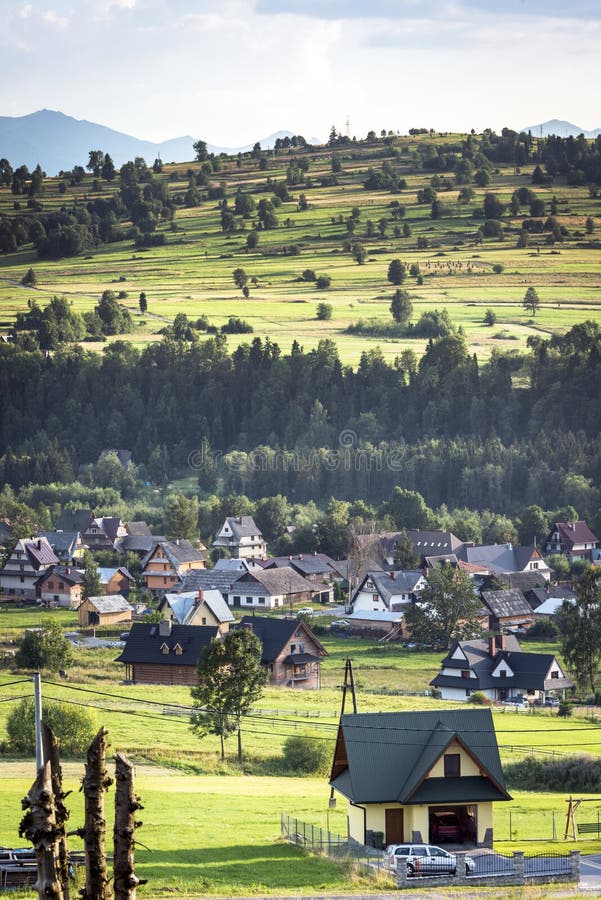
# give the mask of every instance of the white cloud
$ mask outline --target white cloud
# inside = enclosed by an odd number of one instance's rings
[[[71,15],[63,16],[59,15],[54,9],[48,9],[42,15],[43,21],[52,26],[65,31],[69,26],[71,18]]]
[[[33,9],[31,3],[25,3],[19,11],[20,18],[28,18],[31,14]]]

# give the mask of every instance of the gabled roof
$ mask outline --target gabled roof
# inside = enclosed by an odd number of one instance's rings
[[[125,522],[124,524],[128,535],[133,536],[151,536],[152,534],[151,530],[147,523],[143,520],[139,520],[137,521],[133,521]]]
[[[76,531],[82,534],[89,528],[93,521],[94,515],[92,509],[76,509],[64,508],[59,517],[56,526],[57,530],[68,531]]]
[[[171,541],[155,541],[154,545],[142,562],[142,569],[144,569],[149,561],[153,556],[159,545],[167,558],[171,563],[177,573],[182,563],[190,562],[205,561],[206,556],[202,549],[197,549],[186,539],[178,539]]]
[[[510,588],[518,588],[523,592],[539,587],[543,587],[548,583],[543,574],[538,571],[527,571],[523,572],[503,573],[497,573],[495,577]]]
[[[181,585],[174,586],[174,591],[178,593],[198,592],[198,590],[217,589],[223,594],[227,594],[231,591],[232,587],[239,579],[243,573],[239,571],[226,571],[214,569],[202,569],[200,570],[192,570],[185,573]]]
[[[276,568],[291,567],[304,577],[311,575],[320,575],[325,574],[329,575],[333,572],[331,565],[317,555],[307,554],[300,554],[293,556],[286,556],[274,557],[264,562],[268,563],[263,568]]]
[[[37,570],[54,564],[58,564],[59,560],[52,549],[47,539],[43,537],[29,539],[23,539],[17,542],[15,548],[25,552],[33,568]]]
[[[530,616],[533,610],[521,591],[515,588],[510,589],[491,591],[482,591],[482,598],[490,612],[497,618],[502,618],[516,616]]]
[[[220,623],[235,621],[234,616],[227,605],[220,591],[212,589],[202,591],[202,598],[198,597],[199,592],[173,593],[167,593],[158,608],[160,612],[168,603],[179,624],[188,624],[191,616],[196,610],[204,605],[209,609]]]
[[[587,543],[598,544],[598,539],[591,530],[585,521],[581,520],[573,522],[555,522],[547,541],[549,541],[554,531],[558,531],[562,541],[569,550],[576,544]]]
[[[102,529],[109,540],[114,543],[117,538],[119,528],[122,524],[120,517],[101,517],[94,520],[97,525]]]
[[[365,583],[370,580],[386,605],[389,606],[392,599],[396,596],[414,592],[418,583],[423,577],[423,573],[418,570],[409,570],[386,573],[377,571],[366,573],[355,594],[364,589]]]
[[[261,536],[261,531],[255,523],[252,516],[240,516],[238,517],[226,517],[224,524],[228,525],[233,537],[238,540],[243,537]],[[224,526],[221,527],[220,533]]]
[[[314,583],[307,580],[289,567],[276,569],[256,570],[242,574],[235,584],[240,591],[248,590],[249,593],[265,592],[271,596],[299,593],[314,592],[316,587]]]
[[[417,552],[422,555],[437,555],[454,553],[466,544],[451,532],[440,530],[433,530],[407,529],[407,535]],[[396,533],[395,540],[399,539],[401,533]]]
[[[77,569],[72,566],[52,565],[42,573],[36,581],[36,585],[42,584],[45,580],[51,576],[56,576],[62,581],[70,585],[82,584],[84,575],[83,571]]]
[[[133,612],[133,608],[125,599],[121,594],[115,595],[106,595],[93,597],[89,597],[87,601],[98,613],[103,614],[118,612],[125,612],[129,611]]]
[[[120,573],[129,580],[133,582],[133,577],[125,566],[119,567],[98,567],[98,574],[102,584],[107,584],[115,574]]]
[[[251,628],[254,634],[262,641],[262,664],[267,665],[272,663],[277,659],[288,642],[298,633],[299,639],[312,640],[316,646],[319,656],[324,656],[328,653],[308,626],[302,621],[286,618],[278,619],[266,616],[244,616],[240,622],[240,627],[246,627]]]
[[[80,536],[79,532],[65,531],[52,531],[48,532],[38,532],[36,537],[44,537],[48,542],[55,553],[60,554],[71,553],[78,549],[77,545],[80,541]]]
[[[155,547],[158,543],[167,541],[165,537],[161,535],[132,534],[128,534],[119,539],[117,545],[117,549],[124,553],[129,552],[149,554]]]
[[[492,717],[490,709],[470,710],[463,709],[390,713],[376,713],[345,715],[341,717],[334,762],[330,784],[356,804],[393,802],[405,804],[423,803],[425,794],[433,794],[447,800],[445,792],[450,781],[466,803],[487,799],[504,800],[511,799],[505,788]],[[458,741],[472,757],[483,773],[479,777],[447,779],[427,777],[445,749]]]
[[[474,546],[465,546],[457,553],[458,557],[470,563],[486,567],[492,574],[499,574],[521,572],[532,558],[542,559],[539,553],[535,547],[515,547],[510,543]]]
[[[116,661],[127,663],[139,663],[184,666],[196,666],[204,648],[217,638],[219,633],[217,626],[197,626],[173,624],[169,635],[161,635],[159,624],[134,623],[129,633],[125,647]],[[175,648],[178,643],[182,650],[181,654],[175,653]],[[165,644],[170,652],[164,652],[160,649]]]
[[[503,641],[504,649],[497,649],[493,656],[490,652],[489,640],[485,639],[453,642],[446,657],[442,660],[441,669],[464,669],[469,668],[476,677],[469,680],[469,686],[472,690],[501,689],[508,687],[537,690],[561,689],[571,687],[573,683],[566,677],[553,679],[551,684],[545,679],[553,663],[557,661],[553,654],[544,654],[524,652],[517,638],[513,635],[504,635],[498,639]],[[459,686],[460,677],[452,675],[443,675],[439,673],[429,684],[435,687],[465,687],[465,681]],[[502,663],[506,663],[507,675],[503,677],[491,675]],[[455,658],[457,649],[461,651],[463,659]]]
[[[534,615],[546,615],[551,616],[555,615],[565,601],[572,605],[575,601],[575,596],[569,597],[556,596],[552,595],[547,597],[538,605],[533,609]]]

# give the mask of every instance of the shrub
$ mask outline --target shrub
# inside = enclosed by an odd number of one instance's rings
[[[319,289],[326,289],[330,287],[331,283],[331,277],[328,275],[320,275],[316,280],[316,287]]]
[[[20,668],[39,670],[45,668],[55,671],[65,668],[72,663],[73,655],[71,647],[64,635],[58,622],[50,620],[43,624],[41,628],[34,631],[26,632],[19,645],[15,663]]]
[[[475,691],[469,696],[468,703],[475,705],[487,706],[491,706],[492,702],[490,698],[482,691]]]
[[[92,740],[98,728],[94,714],[89,710],[69,705],[66,703],[42,702],[42,717],[56,735],[61,753],[68,756],[80,754],[84,751]],[[35,705],[32,698],[26,698],[9,714],[6,725],[7,737],[7,748],[14,753],[35,754]]]
[[[566,700],[560,702],[558,710],[558,717],[570,717],[572,714],[572,706],[570,702]]]
[[[302,273],[301,280],[308,282],[316,282],[317,278],[315,271],[311,269],[305,269]]]
[[[497,318],[496,313],[491,309],[487,309],[484,317],[484,321],[487,326],[492,326],[496,324]]]
[[[253,327],[244,320],[238,317],[230,317],[227,323],[221,326],[221,332],[228,334],[236,334],[253,333]]]
[[[285,741],[283,749],[283,756],[286,767],[300,774],[325,773],[331,760],[331,750],[328,742],[322,739],[303,736],[291,736]]]
[[[601,762],[600,758],[583,755],[575,755],[570,757],[537,759],[530,756],[517,762],[507,764],[504,768],[507,783],[510,788],[534,791],[560,791],[599,792],[601,788]]]
[[[332,304],[325,302],[320,302],[316,308],[316,318],[319,320],[330,320],[332,316],[333,309]]]

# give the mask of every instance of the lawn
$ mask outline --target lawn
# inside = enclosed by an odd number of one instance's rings
[[[42,304],[55,294],[64,294],[78,311],[90,311],[105,288],[126,293],[123,301],[134,317],[134,332],[126,337],[140,347],[160,339],[159,331],[181,312],[193,320],[204,314],[217,326],[238,315],[253,325],[254,334],[277,342],[285,352],[295,339],[309,350],[325,337],[335,339],[343,361],[356,366],[363,350],[378,346],[389,361],[409,346],[421,355],[425,339],[389,340],[345,334],[346,327],[360,318],[389,321],[393,286],[387,282],[387,267],[392,258],[419,265],[424,284],[409,276],[403,286],[412,294],[414,322],[424,311],[445,306],[457,326],[462,325],[471,351],[486,359],[494,350],[524,348],[529,336],[563,331],[586,317],[601,321],[601,255],[595,233],[585,234],[585,219],[599,213],[585,186],[574,187],[559,177],[551,188],[531,185],[532,166],[517,173],[509,166],[501,166],[486,189],[477,188],[471,204],[458,204],[458,188],[438,193],[445,205],[445,216],[432,220],[429,205],[417,202],[417,192],[428,185],[432,174],[417,168],[411,154],[417,145],[413,138],[398,138],[396,166],[408,185],[395,194],[363,188],[368,165],[381,166],[376,147],[340,155],[344,165],[337,184],[325,187],[319,181],[331,171],[331,152],[322,150],[308,153],[310,184],[289,187],[292,198],[277,208],[278,228],[259,231],[259,247],[249,251],[246,241],[255,219],[238,219],[238,230],[228,235],[221,231],[219,202],[205,201],[193,208],[177,205],[173,230],[165,223],[166,246],[147,249],[136,248],[130,241],[101,245],[82,256],[54,261],[38,260],[31,244],[0,256],[0,330],[6,330],[32,297]],[[476,236],[483,222],[477,210],[487,192],[496,192],[506,203],[519,187],[528,187],[548,204],[556,197],[558,222],[570,231],[562,242],[547,244],[548,232],[532,235],[529,247],[518,249],[516,245],[526,207],[517,216],[503,215],[503,240],[487,238],[481,244]],[[259,199],[266,188],[266,178],[284,180],[291,157],[270,158],[268,172],[259,171],[254,160],[225,160],[215,178],[224,184],[230,206],[239,188]],[[112,195],[118,188],[118,180],[95,191],[92,176],[86,176],[81,185],[59,194],[60,179],[45,180],[44,209],[52,209],[69,200]],[[174,197],[185,191],[192,163],[169,166],[158,177]],[[534,319],[521,306],[527,286],[536,286],[542,306]],[[232,270],[242,266],[249,276],[250,298],[245,300],[233,283]],[[331,286],[324,291],[301,279],[304,269],[331,276]],[[360,240],[368,251],[365,263],[357,266],[344,243]],[[12,214],[14,199],[9,188],[0,188],[0,214]],[[332,320],[318,321],[315,308],[321,300],[333,304]],[[31,265],[39,278],[35,289],[22,287],[19,280]],[[482,323],[487,307],[497,312],[497,325],[489,329]],[[396,201],[406,208],[403,219],[392,219],[391,203]],[[346,229],[352,208],[360,209],[352,235]],[[148,311],[141,315],[137,300],[142,290],[148,298]],[[227,341],[231,349],[250,337],[230,334]],[[310,207],[299,213],[298,195],[304,191]],[[102,343],[88,343],[85,347],[102,350]],[[408,225],[412,234],[403,237],[402,226]]]

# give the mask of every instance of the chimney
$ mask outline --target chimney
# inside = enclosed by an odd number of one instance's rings
[[[170,619],[162,619],[159,623],[159,635],[164,637],[165,636],[170,636],[172,628],[172,623]]]
[[[203,600],[203,590],[198,590],[196,598],[194,600],[194,606],[196,607],[200,606]]]
[[[505,643],[505,633],[500,633],[502,634],[497,635],[495,639],[496,647],[501,651],[505,651],[506,648]]]
[[[66,574],[69,575],[70,575],[71,571],[70,567],[67,567],[66,570]]]
[[[496,644],[495,637],[493,636],[489,636],[488,640],[489,650],[489,656],[494,657],[496,654]]]
[[[396,580],[397,575],[396,571],[392,571],[391,573],[390,571],[390,576],[392,580]]]
[[[42,542],[41,538],[37,540],[37,549],[40,550],[42,549]]]

